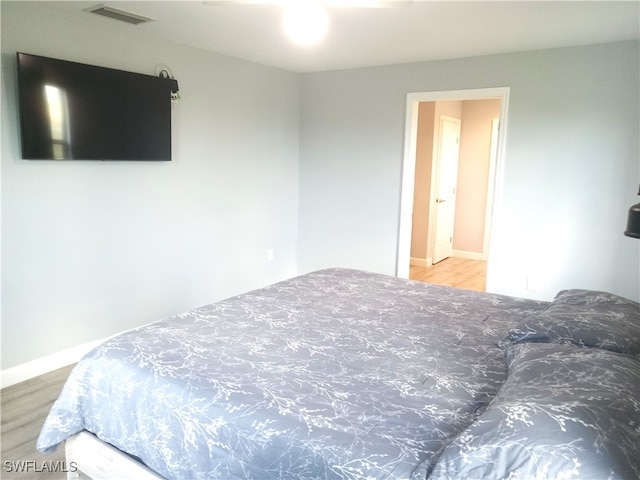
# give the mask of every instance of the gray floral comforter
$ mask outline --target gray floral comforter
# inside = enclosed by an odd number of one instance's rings
[[[75,433],[86,430],[135,457],[166,478],[289,479],[334,478],[347,479],[426,478],[442,451],[480,416],[507,380],[507,364],[502,350],[496,346],[507,330],[528,316],[543,312],[549,303],[449,288],[347,269],[328,269],[301,276],[144,326],[111,339],[87,355],[73,371],[41,432],[37,448],[46,453]]]

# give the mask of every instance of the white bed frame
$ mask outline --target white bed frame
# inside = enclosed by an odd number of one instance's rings
[[[96,480],[108,479],[129,480],[163,480],[163,478],[135,459],[116,448],[100,440],[95,436],[87,431],[83,431],[69,438],[65,443],[67,474],[67,480],[87,479]]]

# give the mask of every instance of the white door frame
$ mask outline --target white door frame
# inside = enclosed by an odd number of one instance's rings
[[[493,207],[493,213],[490,220],[492,231],[496,225],[501,203],[504,166],[504,155],[506,144],[507,121],[510,87],[497,87],[479,89],[408,93],[406,103],[405,137],[401,193],[401,200],[397,252],[396,275],[401,278],[409,278],[411,241],[415,172],[418,118],[418,111],[420,102],[462,100],[501,99],[500,124],[497,142],[497,151],[493,189],[488,194]]]
[[[496,165],[498,153],[498,145],[500,130],[500,118],[492,119],[491,140],[489,162],[489,171],[487,189],[487,200],[485,214],[484,235],[482,257],[483,260],[488,260],[489,245],[492,225],[493,203],[495,199],[493,193],[495,190],[495,180],[494,175],[496,172]]]

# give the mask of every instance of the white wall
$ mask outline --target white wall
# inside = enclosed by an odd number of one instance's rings
[[[164,317],[294,275],[296,263],[300,82],[299,75],[145,37],[136,27],[113,28],[114,21],[89,15],[80,23],[47,10],[46,2],[2,2],[2,369],[11,367]],[[173,111],[173,162],[145,162],[27,161],[21,159],[16,104],[15,51],[26,52],[154,75],[157,63],[169,65],[178,80],[182,99]],[[274,261],[267,262],[266,249],[274,249]]]
[[[610,291],[630,298],[640,299],[640,241],[623,236],[628,207],[635,202],[639,175],[639,42],[624,42],[602,45],[309,74],[303,76],[303,99],[301,127],[299,269],[303,272],[332,265],[362,268],[390,274],[395,273],[398,232],[406,93],[496,87],[511,87],[504,171],[498,207],[501,213],[494,229],[489,259],[488,286],[492,291],[519,296],[550,299],[563,288],[590,288]],[[529,276],[538,284],[536,291],[526,290]]]
[[[562,287],[598,288],[638,299],[640,242],[623,236],[627,208],[635,202],[639,175],[638,117],[639,51],[637,42],[299,75],[149,38],[133,27],[111,27],[110,19],[88,17],[80,23],[47,10],[46,2],[1,2],[2,24],[2,368],[11,367],[304,271],[338,265],[394,274],[396,266],[406,96],[408,92],[511,86],[508,139],[501,201],[502,221],[496,227],[489,262],[489,287],[496,292],[549,299]],[[151,74],[158,63],[169,65],[179,81],[182,98],[173,113],[174,160],[170,163],[54,162],[20,160],[16,108],[15,51],[21,51]],[[526,277],[534,274],[541,288],[535,292],[526,291]],[[275,261],[266,261],[266,248],[275,249]]]

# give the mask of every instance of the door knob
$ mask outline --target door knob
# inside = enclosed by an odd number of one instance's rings
[[[446,199],[442,199],[438,198],[437,200],[436,198],[436,203],[442,203],[446,202]]]

